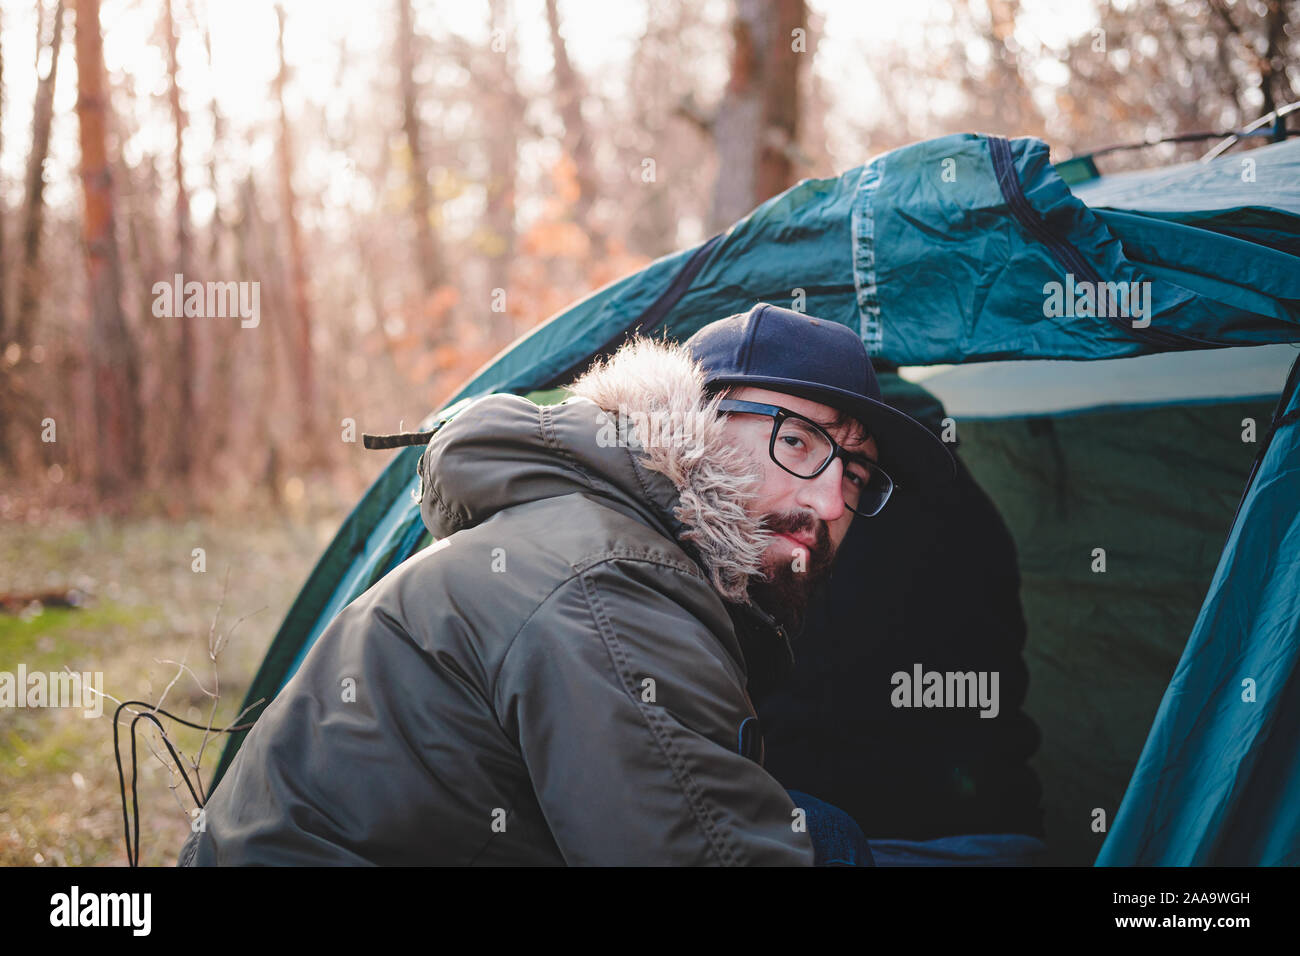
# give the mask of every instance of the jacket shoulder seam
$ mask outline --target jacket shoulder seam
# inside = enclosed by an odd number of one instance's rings
[[[497,690],[501,672],[504,668],[506,662],[512,652],[517,639],[529,623],[557,592],[574,580],[579,575],[576,570],[562,578],[543,596],[529,612],[506,643],[491,679],[489,690],[491,698],[495,707]]]
[[[592,553],[572,565],[575,575],[583,573],[601,564],[625,561],[656,565],[681,572],[703,583],[709,583],[696,564],[676,560],[670,557],[655,555],[641,548],[615,547]]]
[[[686,798],[689,807],[713,854],[725,864],[735,865],[739,862],[727,838],[707,812],[704,797],[698,784],[681,758],[661,725],[661,715],[646,708],[635,691],[624,652],[611,624],[603,603],[593,581],[583,572],[578,577],[586,603],[613,664],[620,683],[628,694],[655,742],[666,759],[673,775]],[[647,563],[664,564],[653,560]]]
[[[712,855],[726,865],[739,865],[739,860],[727,837],[709,815],[700,787],[678,754],[659,722],[659,714],[649,711],[641,702],[629,675],[627,660],[589,573],[598,566],[624,560],[656,565],[679,572],[708,585],[697,569],[673,561],[644,554],[628,553],[632,549],[612,549],[591,556],[574,567],[574,573],[557,583],[537,605],[511,637],[492,680],[492,699],[495,707],[500,674],[528,622],[565,586],[577,582],[597,632],[609,655],[620,685],[629,696],[656,744],[667,761],[671,772],[686,798],[692,814],[704,836]]]
[[[594,490],[604,486],[604,482],[597,482],[593,476],[564,445],[555,435],[552,410],[554,406],[540,406],[538,417],[538,434],[547,450],[562,460],[582,478],[588,488]]]
[[[700,572],[698,567],[666,558],[653,556],[638,549],[619,547],[596,552],[571,565],[572,572],[559,580],[532,608],[506,643],[489,685],[490,699],[495,701],[499,677],[518,637],[536,615],[551,599],[560,590],[593,568],[605,563],[620,561],[632,561],[660,566],[683,573],[706,585],[708,581]]]

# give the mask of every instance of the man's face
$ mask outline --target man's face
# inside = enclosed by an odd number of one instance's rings
[[[750,591],[753,601],[783,622],[796,635],[801,628],[803,616],[816,585],[824,579],[855,515],[843,503],[843,460],[837,457],[815,478],[807,479],[791,474],[772,461],[768,450],[774,420],[764,415],[728,413],[724,429],[738,447],[746,449],[760,465],[763,477],[752,507],[776,536],[763,559],[764,579],[752,582]],[[786,393],[755,387],[742,387],[730,392],[732,398],[781,406],[819,423],[842,446],[878,461],[878,451],[874,438],[863,439],[865,428],[850,417],[839,428],[829,425],[841,414],[830,406]]]

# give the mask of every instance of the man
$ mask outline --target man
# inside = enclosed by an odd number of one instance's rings
[[[981,846],[980,866],[1001,862],[1012,848],[1044,836],[1041,786],[1030,762],[1041,738],[1036,724],[1024,709],[1030,679],[1023,653],[1027,637],[1015,540],[995,504],[962,461],[960,440],[950,442],[958,470],[954,482],[891,498],[888,507],[870,521],[855,521],[838,550],[822,596],[811,606],[795,650],[795,663],[790,679],[766,698],[753,698],[765,737],[765,768],[786,786],[813,794],[869,826],[876,865],[892,865],[891,843],[943,840],[948,849]],[[898,708],[892,675],[912,670],[919,661],[927,671],[998,673],[998,717],[987,720],[978,708]],[[935,395],[901,377],[886,362],[873,361],[885,400],[938,433],[949,413]]]
[[[405,562],[338,614],[252,729],[180,856],[182,864],[807,864],[824,862],[808,832],[821,828],[762,767],[762,742],[749,693],[781,681],[790,668],[790,628],[798,626],[814,579],[826,570],[854,515],[878,512],[898,483],[950,476],[953,460],[922,425],[882,403],[862,341],[846,327],[761,303],[749,312],[709,324],[683,346],[637,338],[580,376],[561,405],[540,407],[517,395],[493,394],[472,403],[436,434],[420,461],[422,516],[437,542]]]

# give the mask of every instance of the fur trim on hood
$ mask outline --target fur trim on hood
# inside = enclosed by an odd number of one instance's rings
[[[597,403],[617,424],[621,410],[635,459],[642,467],[668,477],[681,495],[673,513],[683,526],[677,537],[693,546],[721,597],[734,603],[748,603],[749,578],[760,573],[762,557],[774,538],[762,519],[746,509],[762,477],[759,462],[727,441],[716,405],[722,396],[706,399],[702,369],[682,344],[636,336],[607,358],[598,360],[567,388],[571,394]],[[651,435],[639,435],[639,424],[647,422]]]

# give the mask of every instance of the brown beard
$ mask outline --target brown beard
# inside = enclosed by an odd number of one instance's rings
[[[827,526],[808,515],[795,512],[767,516],[766,524],[773,533],[805,534],[815,530],[816,542],[805,557],[803,570],[794,570],[794,556],[788,559],[764,557],[762,576],[755,576],[751,579],[749,594],[754,603],[777,619],[785,628],[792,639],[801,633],[807,610],[816,592],[829,573],[834,559]]]

